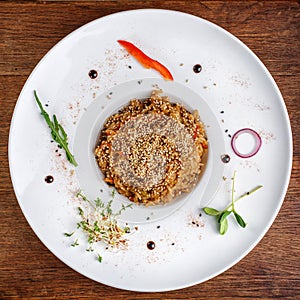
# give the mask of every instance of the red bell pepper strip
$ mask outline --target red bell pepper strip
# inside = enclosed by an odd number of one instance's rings
[[[196,123],[196,127],[194,131],[193,138],[195,140],[197,138],[199,129],[199,125],[197,124]]]
[[[143,52],[141,50],[131,43],[127,41],[123,40],[118,40],[118,43],[122,46],[140,63],[146,68],[150,68],[154,69],[160,73],[166,80],[173,80],[173,77],[169,70],[163,65],[157,61],[152,59]]]

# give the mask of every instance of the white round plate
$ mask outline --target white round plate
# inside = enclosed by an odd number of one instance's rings
[[[121,12],[94,21],[73,32],[52,48],[36,67],[27,81],[18,99],[12,120],[9,141],[9,158],[12,181],[19,204],[28,222],[42,242],[61,260],[76,271],[103,284],[134,291],[164,291],[177,289],[203,282],[223,272],[243,258],[261,239],[274,221],[284,199],[290,177],[292,157],[292,138],[288,116],[281,94],[269,73],[260,61],[243,43],[221,28],[200,18],[179,12],[151,9]],[[193,109],[198,109],[207,130],[209,143],[208,163],[199,184],[187,198],[170,207],[146,208],[134,207],[122,220],[136,227],[128,237],[128,250],[108,251],[100,242],[93,253],[87,251],[87,237],[75,227],[80,220],[77,209],[80,202],[75,195],[80,188],[93,197],[99,197],[104,201],[109,201],[111,191],[102,182],[91,153],[100,127],[111,112],[129,101],[128,97],[148,94],[154,84],[162,87],[165,93],[184,103]],[[235,169],[237,171],[235,192],[236,197],[259,185],[263,185],[262,189],[238,203],[235,207],[248,224],[243,230],[230,215],[228,232],[223,236],[219,234],[215,218],[205,215],[201,207],[206,205],[223,210],[230,202],[231,178]],[[71,150],[78,156],[79,168],[75,168],[66,160],[64,152],[51,140],[50,131],[40,113],[33,96],[33,90],[37,90],[39,97],[50,115],[55,114],[67,132]],[[237,157],[233,152],[230,145],[231,136],[240,129],[245,127],[254,129],[262,137],[262,147],[256,155],[247,159]],[[173,74],[174,82],[165,82],[155,70],[144,68],[117,43],[118,38],[131,41],[152,57],[165,65]],[[220,155],[228,153],[231,161],[226,164],[221,163]],[[243,150],[248,147],[248,140],[242,138],[239,147]],[[92,80],[88,75],[91,69],[98,71],[98,76]],[[195,73],[192,68],[196,63],[202,66],[201,73]],[[149,250],[146,243],[151,240],[156,243],[155,249]],[[49,184],[44,181],[49,174],[55,180]],[[116,202],[128,201],[116,195]],[[71,237],[66,237],[63,233],[75,231]],[[75,247],[70,246],[77,238],[79,245]],[[97,253],[103,257],[101,264],[97,259]]]

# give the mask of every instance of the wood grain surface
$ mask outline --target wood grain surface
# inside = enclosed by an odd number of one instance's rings
[[[0,149],[0,204],[0,299],[16,298],[101,299],[199,299],[270,298],[293,299],[300,298],[300,258],[299,223],[300,204],[299,200],[300,180],[300,132],[299,128],[300,96],[300,77],[299,72],[300,60],[299,33],[300,25],[300,7],[297,1],[143,1],[116,1],[0,1],[0,8]],[[163,293],[139,293],[120,290],[94,282],[75,272],[59,260],[41,243],[27,223],[18,205],[10,179],[7,153],[8,149],[7,143],[11,118],[18,96],[27,78],[35,66],[51,47],[66,35],[87,22],[115,12],[139,8],[164,8],[178,10],[200,16],[221,26],[239,38],[256,53],[266,66],[276,81],[283,95],[289,114],[293,132],[294,154],[293,169],[288,192],[282,207],[272,227],[252,252],[236,265],[224,273],[204,283],[185,289]],[[279,159],[285,153],[277,153]]]

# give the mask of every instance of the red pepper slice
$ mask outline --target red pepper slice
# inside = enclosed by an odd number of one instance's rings
[[[194,131],[193,137],[194,141],[196,139],[198,135],[199,126],[200,125],[196,124],[196,127]]]
[[[123,40],[118,40],[118,43],[122,46],[140,63],[146,68],[150,68],[154,69],[160,73],[166,80],[173,80],[173,77],[169,70],[163,65],[157,61],[152,59],[143,52],[141,50],[131,43],[127,41]]]

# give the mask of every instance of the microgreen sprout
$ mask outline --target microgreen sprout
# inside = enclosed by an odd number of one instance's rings
[[[112,198],[106,203],[99,198],[91,202],[82,192],[79,192],[75,195],[82,200],[84,205],[84,209],[78,205],[78,213],[81,219],[77,224],[77,228],[83,230],[87,235],[87,240],[88,246],[86,249],[87,252],[93,252],[95,243],[100,242],[100,241],[107,245],[106,250],[108,247],[122,249],[127,249],[127,240],[124,235],[131,232],[130,227],[126,225],[127,226],[122,227],[118,225],[117,219],[120,214],[128,208],[132,208],[132,204],[124,205],[123,203],[117,212],[113,212],[112,206],[115,193],[113,190],[112,194]],[[71,245],[72,247],[79,246],[78,238]],[[98,253],[96,257],[101,264],[102,260],[102,256]],[[67,237],[71,237],[75,232],[63,234]]]
[[[63,234],[67,237],[71,237],[74,233],[74,232],[70,233],[65,233]]]
[[[97,256],[98,263],[99,261],[101,264],[102,260],[102,257],[99,253]]]
[[[231,200],[231,202],[224,210],[220,211],[210,207],[204,207],[203,209],[206,214],[211,216],[215,216],[219,225],[219,231],[221,235],[223,235],[227,232],[228,228],[228,219],[227,219],[229,215],[233,214],[237,223],[243,228],[245,228],[247,224],[241,216],[242,215],[238,214],[235,208],[235,203],[247,196],[251,195],[252,194],[261,188],[262,188],[262,184],[245,193],[235,199],[235,182],[236,172],[235,170],[232,179]]]
[[[109,247],[114,248],[123,249],[127,249],[127,239],[125,238],[125,234],[130,232],[130,226],[120,226],[117,221],[117,220],[121,213],[127,209],[132,207],[132,203],[127,205],[122,204],[120,209],[116,212],[113,211],[112,207],[115,191],[112,192],[112,197],[107,203],[98,198],[93,201],[89,200],[82,192],[78,192],[76,196],[82,200],[84,205],[84,210],[80,205],[78,208],[78,213],[81,219],[77,224],[77,228],[83,230],[87,235],[87,240],[88,246],[86,251],[90,252],[94,251],[94,244],[101,241]],[[74,247],[78,245],[78,240],[70,245]],[[102,257],[98,254],[97,258],[99,262],[102,262]],[[65,233],[65,236],[70,236],[74,234]]]
[[[71,245],[73,247],[78,246],[79,245],[78,240],[77,238]]]

